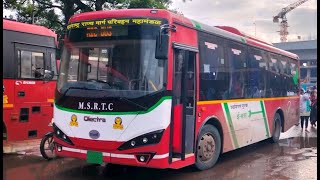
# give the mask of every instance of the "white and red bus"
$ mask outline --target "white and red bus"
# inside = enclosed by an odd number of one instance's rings
[[[47,132],[53,130],[47,125],[51,122],[53,115],[53,100],[57,76],[53,78],[47,78],[48,72],[52,72],[57,75],[57,69],[56,53],[57,37],[55,33],[49,29],[41,26],[23,23],[7,19],[3,19],[3,140],[8,141],[17,141],[38,138],[42,138]]]
[[[270,138],[274,142],[278,141],[281,132],[288,130],[294,124],[298,122],[299,92],[299,67],[298,56],[248,36],[231,27],[211,27],[165,10],[147,9],[131,9],[90,12],[75,15],[70,18],[65,39],[65,46],[62,53],[59,75],[55,96],[54,111],[54,129],[57,155],[85,159],[90,163],[106,163],[157,168],[180,168],[194,164],[200,170],[211,168],[216,162],[220,154]]]

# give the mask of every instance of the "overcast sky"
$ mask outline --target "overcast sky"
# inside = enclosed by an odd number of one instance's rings
[[[278,32],[280,28],[278,23],[273,23],[273,16],[277,15],[281,10],[283,8],[297,1],[298,0],[191,0],[187,0],[184,4],[182,0],[172,0],[173,1],[171,8],[176,9],[185,16],[192,19],[212,26],[219,25],[231,26],[236,28],[253,36],[256,36],[261,39],[271,43],[280,42],[280,36]],[[317,32],[317,0],[309,0],[291,11],[286,15],[289,27],[288,30],[289,34],[287,38],[290,41],[298,41],[297,36],[301,36],[301,40],[308,40],[310,37],[315,40]]]

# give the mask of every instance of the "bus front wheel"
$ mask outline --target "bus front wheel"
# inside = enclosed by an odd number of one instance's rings
[[[279,141],[281,129],[281,117],[279,113],[276,113],[274,117],[273,129],[272,133],[271,142],[273,143],[277,143]]]
[[[203,127],[200,132],[198,141],[197,142],[196,161],[195,165],[197,169],[201,170],[205,170],[210,168],[213,167],[216,163],[219,157],[221,149],[221,138],[219,132],[216,127],[213,126],[208,124]]]

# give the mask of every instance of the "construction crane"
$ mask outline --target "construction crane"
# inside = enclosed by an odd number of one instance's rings
[[[283,7],[280,13],[279,11],[279,14],[273,17],[273,21],[274,23],[278,23],[280,18],[283,20],[280,23],[280,31],[276,31],[280,33],[280,38],[281,42],[286,42],[287,40],[287,35],[289,34],[288,29],[288,24],[286,16],[286,14],[300,5],[304,3],[309,0],[300,0],[296,2],[291,4],[284,8]]]

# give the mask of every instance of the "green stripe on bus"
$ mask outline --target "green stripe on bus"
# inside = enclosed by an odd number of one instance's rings
[[[224,105],[224,107],[225,109],[228,122],[228,126],[229,125],[232,137],[235,148],[239,148],[239,147],[236,136],[233,125],[230,113],[228,106],[228,104],[227,103],[223,103]]]
[[[193,24],[194,27],[198,29],[201,29],[201,25],[196,21],[192,20]]]
[[[80,110],[72,109],[63,107],[56,105],[55,106],[59,109],[64,111],[77,113],[86,114],[106,115],[120,115],[137,114],[144,114],[148,113],[153,110],[158,106],[164,101],[168,99],[171,99],[171,96],[164,96],[155,104],[147,110],[145,111],[140,111],[122,112],[96,112]]]
[[[243,38],[241,38],[241,41],[244,43],[246,43],[246,40]]]
[[[262,111],[264,122],[267,135],[268,138],[270,136],[269,133],[268,125],[266,115],[263,101],[260,101],[260,103]]]

